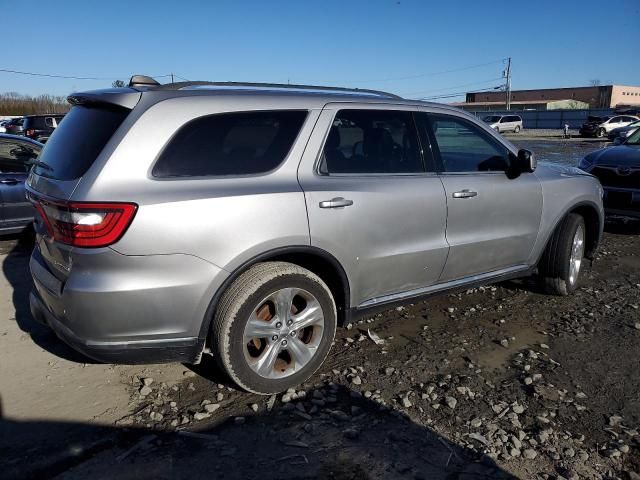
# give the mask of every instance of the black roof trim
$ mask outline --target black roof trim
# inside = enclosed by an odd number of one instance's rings
[[[220,82],[198,81],[191,81],[187,82],[180,82],[165,84],[150,88],[150,90],[157,91],[173,91],[182,89],[187,87],[198,86],[242,87],[269,88],[300,90],[316,90],[340,93],[350,93],[367,94],[395,99],[401,99],[403,98],[395,94],[383,91],[355,88],[338,87],[311,85],[293,84],[266,83],[244,82]]]

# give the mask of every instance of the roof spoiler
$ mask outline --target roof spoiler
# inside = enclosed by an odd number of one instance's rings
[[[75,93],[67,97],[67,101],[72,105],[84,105],[91,106],[102,105],[122,107],[129,109],[133,109],[141,99],[142,92],[129,88],[116,88],[112,89],[99,90],[77,93]]]

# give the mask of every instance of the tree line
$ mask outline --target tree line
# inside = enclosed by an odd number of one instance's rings
[[[36,96],[25,95],[13,92],[0,94],[0,116],[14,116],[34,114],[53,113],[65,113],[71,108],[65,96],[42,95]]]

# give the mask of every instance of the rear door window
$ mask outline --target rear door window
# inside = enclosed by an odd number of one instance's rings
[[[38,156],[40,149],[35,146],[25,142],[6,141],[0,138],[0,174],[27,173]]]
[[[321,174],[396,174],[421,173],[425,171],[421,158],[418,140],[412,113],[408,111],[376,110],[341,110],[336,115],[324,146],[319,170]]]
[[[39,161],[34,170],[36,174],[59,180],[73,180],[83,176],[96,159],[106,144],[127,116],[130,110],[122,108],[74,106],[65,117],[65,121],[59,127],[55,129],[42,152]]]
[[[212,115],[198,118],[184,125],[175,135],[164,150],[152,170],[152,175],[159,178],[243,175],[252,175],[265,173],[274,169],[282,163],[288,154],[307,116],[307,111],[281,111],[270,111],[237,112]]]

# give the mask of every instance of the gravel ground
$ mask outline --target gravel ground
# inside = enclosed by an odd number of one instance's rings
[[[496,478],[639,479],[640,469],[640,312],[640,223],[610,223],[594,266],[584,269],[580,289],[572,297],[550,297],[540,294],[534,281],[525,280],[478,288],[387,311],[340,330],[325,366],[307,383],[282,395],[261,397],[236,391],[208,357],[196,368],[179,365],[117,366],[95,364],[70,352],[45,330],[37,330],[26,317],[28,245],[12,239],[0,243],[0,259],[9,287],[0,289],[0,388],[6,415],[0,422],[0,463],[4,478],[109,478],[352,479],[459,479]],[[384,339],[382,346],[372,342],[369,331]],[[565,147],[574,154],[577,143]]]

